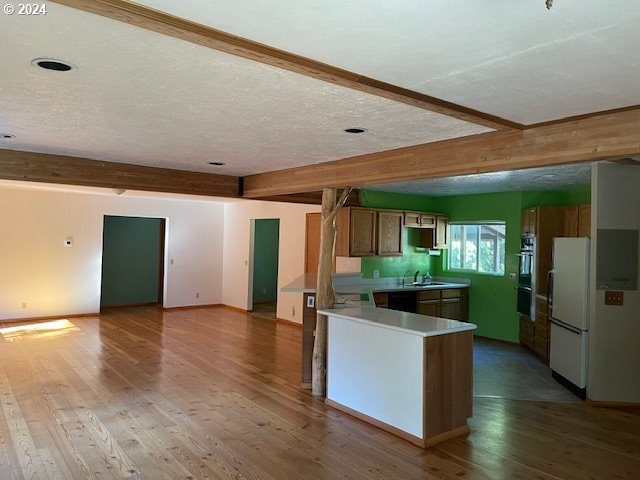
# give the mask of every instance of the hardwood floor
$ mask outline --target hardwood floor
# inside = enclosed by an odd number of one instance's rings
[[[470,434],[425,450],[328,407],[298,387],[300,367],[300,328],[220,308],[207,308],[166,312],[150,307],[112,310],[98,317],[75,318],[49,324],[40,330],[28,330],[18,324],[0,326],[0,479],[40,478],[65,479],[361,479],[638,479],[640,470],[640,410],[621,411],[589,407],[579,404],[476,398]]]

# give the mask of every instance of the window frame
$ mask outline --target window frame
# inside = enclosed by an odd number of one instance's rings
[[[480,254],[480,246],[482,239],[482,227],[494,225],[504,227],[505,231],[504,236],[504,246],[501,252],[499,247],[500,241],[495,241],[495,248],[496,252],[493,264],[495,268],[499,263],[501,259],[504,265],[506,261],[506,221],[460,221],[456,222],[450,222],[449,229],[450,246],[444,265],[446,271],[455,272],[461,272],[472,273],[480,275],[486,275],[498,277],[506,275],[506,264],[503,272],[496,271],[490,272],[480,270],[481,259]],[[452,227],[457,227],[459,226],[468,226],[477,227],[476,242],[477,248],[476,261],[476,265],[475,269],[451,267],[451,262],[454,237]],[[465,265],[465,249],[461,247],[461,265]],[[466,229],[462,230],[463,239],[467,239]]]

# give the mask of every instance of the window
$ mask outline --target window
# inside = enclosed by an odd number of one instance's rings
[[[494,223],[455,223],[450,225],[450,245],[448,258],[449,270],[463,270],[489,274],[504,275],[505,267],[505,222],[496,222]]]

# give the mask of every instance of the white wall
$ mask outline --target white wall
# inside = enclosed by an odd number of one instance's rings
[[[587,393],[592,400],[618,402],[640,402],[640,291],[624,291],[624,306],[604,306],[604,290],[596,290],[595,273],[595,266],[597,246],[597,229],[640,229],[640,167],[606,163],[595,164],[592,179],[592,227],[590,327],[589,365]]]
[[[302,323],[302,293],[282,293],[280,289],[304,273],[305,247],[305,231],[306,213],[320,212],[320,206],[286,203],[240,200],[225,204],[224,213],[224,242],[225,246],[223,275],[224,279],[222,298],[222,303],[242,309],[248,309],[250,292],[250,251],[251,219],[280,219],[277,318]]]
[[[0,238],[0,320],[99,312],[100,297],[103,215],[157,217],[167,219],[165,277],[165,307],[221,303],[224,208],[222,203],[207,201],[134,197],[127,195],[117,196],[113,193],[53,191],[3,184],[0,188],[0,224],[2,228]],[[64,241],[68,237],[73,237],[73,247],[64,247]]]

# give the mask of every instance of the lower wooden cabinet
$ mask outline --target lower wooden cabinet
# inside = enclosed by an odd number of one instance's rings
[[[463,321],[468,321],[468,289],[462,288],[460,289],[450,289],[426,290],[418,292],[418,300],[417,312],[420,314],[445,318]]]
[[[520,343],[535,353],[545,364],[549,365],[550,328],[550,310],[545,299],[536,298],[536,317],[534,322],[525,317],[520,317]]]

